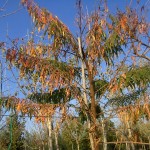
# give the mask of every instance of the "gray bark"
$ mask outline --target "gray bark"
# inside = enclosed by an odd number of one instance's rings
[[[104,121],[102,117],[102,122],[101,120],[102,124],[102,128],[103,140],[103,150],[107,150],[107,138],[106,134]]]
[[[58,133],[59,132],[55,131],[55,138],[56,150],[59,150],[58,139]]]
[[[48,117],[47,120],[48,136],[48,140],[49,150],[53,150],[52,139],[52,118]]]

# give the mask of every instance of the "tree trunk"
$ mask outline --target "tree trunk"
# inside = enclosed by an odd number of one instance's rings
[[[72,142],[72,150],[74,150],[74,147]]]
[[[79,50],[82,61],[81,59],[82,76],[82,82],[83,90],[84,102],[87,108],[88,106],[88,102],[86,94],[86,88],[85,73],[85,69],[84,71],[85,67],[85,64],[84,64],[82,52],[81,47],[81,42],[80,38],[78,38]],[[94,147],[95,142],[94,144],[94,138],[92,132],[90,132],[91,126],[90,120],[89,117],[88,112],[86,112],[87,120],[88,127],[89,131],[89,136],[91,148],[91,150],[95,150],[95,145]]]
[[[128,135],[128,139],[132,142],[131,139],[132,135],[130,125],[128,121],[127,123]],[[131,142],[131,146],[132,150],[135,150],[134,144],[132,143]]]
[[[103,141],[103,150],[107,150],[107,138],[106,134],[105,129],[104,119],[102,117],[102,127]]]
[[[55,138],[56,150],[59,150],[58,139],[58,133],[59,132],[55,131]]]
[[[90,88],[90,92],[91,106],[91,117],[92,123],[91,127],[95,129],[92,131],[93,135],[94,145],[94,150],[99,150],[99,142],[97,142],[97,138],[96,135],[97,131],[96,120],[96,110],[95,95],[93,81],[93,76],[89,69],[88,65],[87,67],[88,71],[89,75],[88,73],[89,82],[90,86],[89,84]]]
[[[89,136],[91,148],[91,150],[95,150],[94,140],[92,132],[89,131]],[[90,131],[91,125],[90,120],[88,120],[88,128]]]
[[[80,146],[78,141],[76,141],[77,146],[77,150],[80,150]]]
[[[126,143],[126,150],[130,150],[130,147],[128,143]]]
[[[53,150],[52,139],[52,118],[48,117],[47,120],[48,136],[48,140],[49,150]]]

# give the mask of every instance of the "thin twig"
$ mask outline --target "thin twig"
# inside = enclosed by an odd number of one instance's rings
[[[1,18],[9,16],[18,12],[19,11],[23,9],[21,8],[18,9],[10,13],[5,14],[1,16],[0,17]]]

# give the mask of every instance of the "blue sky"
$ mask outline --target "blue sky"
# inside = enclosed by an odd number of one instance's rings
[[[32,21],[25,8],[22,8],[20,4],[20,0],[8,0],[8,2],[6,6],[3,11],[0,11],[0,41],[2,41],[6,39],[6,35],[8,30],[8,34],[11,38],[22,37],[26,35],[28,30],[30,31],[32,25]],[[36,3],[40,6],[46,8],[51,12],[57,16],[68,26],[70,30],[74,32],[75,30],[75,21],[74,19],[76,15],[76,0],[35,0]],[[123,9],[129,4],[130,0],[108,0],[108,5],[111,11],[114,12],[115,8]],[[89,12],[94,9],[96,5],[98,2],[98,0],[83,0],[83,6],[88,8]],[[21,7],[21,10],[16,13],[6,17],[1,17],[5,14],[12,12],[16,10]],[[0,8],[2,7],[6,0],[1,0],[0,3]],[[137,1],[135,0],[133,0],[133,4],[131,4],[135,7],[136,6],[135,2]],[[142,0],[142,3],[144,3],[148,0]]]

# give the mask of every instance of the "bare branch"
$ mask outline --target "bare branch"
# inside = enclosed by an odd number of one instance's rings
[[[23,9],[21,8],[18,9],[10,13],[5,14],[1,16],[0,17],[1,18],[3,18],[11,15],[16,13],[21,10]]]

